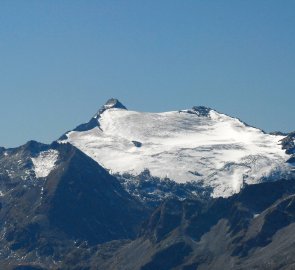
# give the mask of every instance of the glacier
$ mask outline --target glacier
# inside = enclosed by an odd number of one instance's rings
[[[240,191],[243,185],[257,183],[274,178],[278,176],[286,177],[292,172],[293,166],[285,162],[291,157],[282,149],[281,140],[286,136],[268,134],[257,128],[252,127],[233,117],[220,113],[215,110],[201,106],[185,110],[156,113],[132,111],[121,105],[116,108],[116,100],[112,99],[90,120],[92,124],[89,129],[75,130],[69,132],[58,142],[63,143],[68,142],[81,150],[113,174],[128,174],[136,176],[148,169],[152,176],[164,179],[169,179],[178,183],[198,182],[213,189],[212,197],[227,197]]]

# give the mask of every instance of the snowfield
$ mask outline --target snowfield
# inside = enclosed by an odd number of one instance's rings
[[[213,197],[221,196],[226,197],[239,191],[243,183],[253,184],[278,174],[288,174],[291,170],[290,166],[285,162],[289,157],[281,147],[280,141],[284,136],[266,134],[259,129],[247,126],[239,120],[212,110],[206,115],[202,115],[196,110],[188,110],[159,113],[151,113],[131,111],[114,108],[108,108],[104,112],[94,117],[98,122],[98,126],[90,130],[80,132],[72,131],[66,134],[67,138],[60,142],[69,142],[84,152],[113,173],[138,175],[145,169],[149,170],[151,175],[162,178],[168,178],[179,183],[184,183],[190,181],[202,182],[207,186],[213,187]],[[40,164],[38,158],[34,160],[36,174],[45,176],[55,162],[56,154],[48,155],[47,162],[49,169]]]
[[[56,162],[58,159],[59,154],[58,151],[54,150],[49,150],[47,151],[42,152],[35,158],[31,158],[32,161],[34,166],[34,171],[37,178],[40,178],[47,177],[49,174],[55,167]]]

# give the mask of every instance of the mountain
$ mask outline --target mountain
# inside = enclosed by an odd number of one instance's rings
[[[295,133],[284,134],[279,132],[268,134],[239,120],[203,106],[185,110],[160,113],[150,113],[130,111],[116,99],[110,99],[89,121],[68,132],[50,145],[31,141],[19,147],[7,149],[0,146],[0,269],[15,270],[74,270],[107,269],[122,270],[183,269],[295,269],[295,252],[293,236],[295,232]]]
[[[51,268],[57,262],[73,247],[82,245],[85,247],[114,240],[135,238],[140,225],[147,216],[148,210],[140,202],[129,195],[122,187],[117,179],[109,174],[106,170],[82,152],[70,144],[62,144],[54,143],[50,145],[42,144],[32,141],[20,147],[12,149],[2,149],[0,156],[0,187],[1,191],[0,204],[0,268],[5,270],[8,264],[19,262],[23,263],[30,262],[38,263],[42,266]]]
[[[192,196],[209,191],[213,197],[227,197],[239,191],[244,184],[252,184],[275,179],[279,177],[288,178],[293,169],[292,158],[294,141],[294,137],[281,135],[268,134],[259,129],[250,126],[237,119],[203,106],[195,107],[191,109],[159,113],[151,113],[130,111],[116,99],[110,99],[91,119],[88,123],[79,126],[61,137],[60,143],[70,143],[81,150],[115,175],[120,178],[123,185],[129,192],[139,196],[144,200],[149,200],[149,196],[160,197],[157,192],[163,193],[167,186],[167,179],[185,188],[189,183]],[[147,172],[158,184],[156,189],[154,184],[148,185],[148,190],[143,191],[136,187],[141,185],[142,175]]]

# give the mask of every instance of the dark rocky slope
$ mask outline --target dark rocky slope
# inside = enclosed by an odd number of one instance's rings
[[[0,198],[0,231],[1,235],[0,250],[0,269],[6,269],[8,264],[24,264],[33,262],[38,265],[50,268],[62,260],[64,255],[74,247],[86,247],[117,239],[134,238],[142,221],[146,216],[147,212],[146,208],[133,198],[123,189],[118,181],[94,161],[76,148],[69,144],[55,144],[48,146],[32,142],[22,147],[9,150],[9,155],[2,156],[1,162],[7,166],[13,166],[16,157],[20,158],[27,172],[32,166],[31,157],[43,150],[53,149],[59,152],[59,158],[55,167],[46,178],[35,178],[33,171],[30,178],[26,179],[22,178],[23,170],[19,169],[19,175],[8,176],[3,168],[0,181],[3,194]]]
[[[80,253],[74,251],[68,255],[60,269],[99,269],[140,269],[144,270],[161,269],[181,269],[185,270],[193,269],[293,269],[295,262],[295,242],[294,238],[295,228],[295,181],[280,181],[276,182],[246,186],[242,192],[226,199],[222,198],[216,199],[209,202],[194,200],[179,201],[174,199],[167,200],[158,208],[154,212],[143,227],[139,236],[136,240],[127,242],[114,242],[99,246],[92,250],[84,250],[82,258]],[[78,253],[79,255],[78,268],[70,266]],[[83,261],[83,256],[88,258]]]

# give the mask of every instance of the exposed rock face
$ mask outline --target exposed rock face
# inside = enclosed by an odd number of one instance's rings
[[[195,106],[188,112],[192,112],[195,113],[199,116],[208,117],[210,116],[210,111],[213,109],[203,106]]]
[[[110,109],[122,109],[127,110],[127,109],[118,99],[112,98],[108,100],[105,104],[106,105],[103,105],[101,109],[100,109],[98,114],[100,114],[104,112],[105,110]]]
[[[287,161],[290,164],[294,166],[295,164],[295,132],[290,132],[285,138],[281,140],[282,147],[290,157]],[[292,170],[295,171],[295,169]]]
[[[286,137],[281,140],[282,148],[285,149],[287,154],[294,154],[295,152],[295,132],[290,132],[292,133],[289,133]]]

